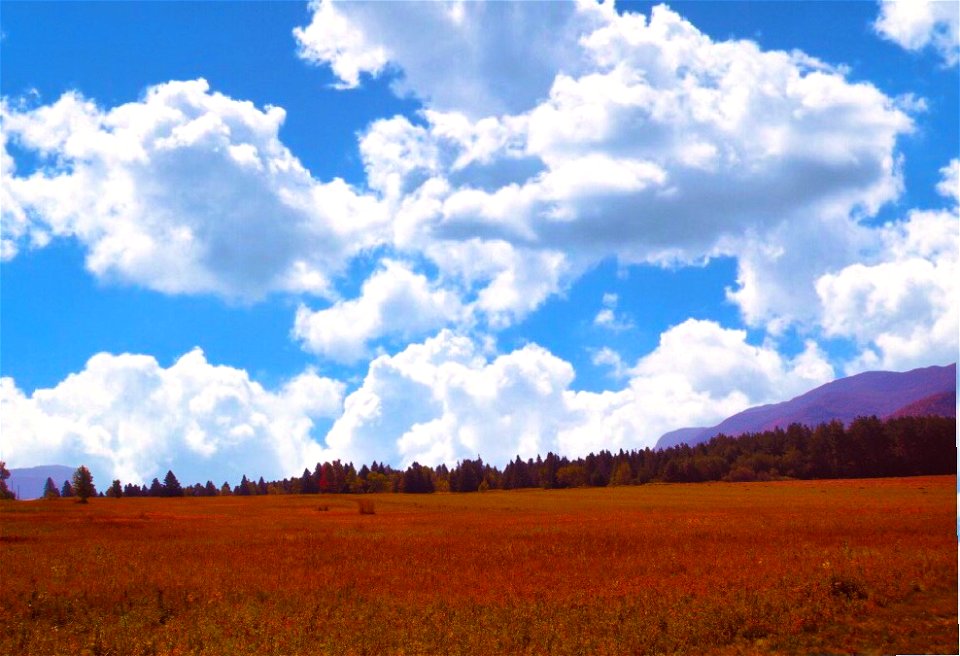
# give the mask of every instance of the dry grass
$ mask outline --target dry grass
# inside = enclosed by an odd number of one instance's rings
[[[359,514],[364,515],[371,515],[375,514],[375,505],[373,499],[358,499],[357,501]]]
[[[67,501],[0,504],[0,562],[4,599],[0,607],[0,654],[576,654],[957,653],[956,477],[926,478],[736,484],[656,485],[629,488],[498,492],[468,495],[376,495],[377,515],[360,517],[355,498],[302,496],[227,497],[204,499],[95,499],[86,507]],[[330,508],[318,514],[318,501]]]

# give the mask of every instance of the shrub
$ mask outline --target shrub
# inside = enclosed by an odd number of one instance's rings
[[[359,514],[366,515],[371,515],[375,514],[374,504],[373,500],[367,499],[358,500],[358,506]]]

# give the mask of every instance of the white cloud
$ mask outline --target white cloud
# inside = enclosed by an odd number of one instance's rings
[[[596,366],[608,367],[610,376],[616,379],[620,379],[626,377],[626,373],[628,368],[624,363],[619,353],[608,347],[603,347],[592,352],[591,362]]]
[[[369,44],[363,32],[352,25],[347,18],[338,11],[331,2],[313,2],[312,7],[315,13],[311,24],[305,28],[295,28],[294,34],[300,46],[299,56],[314,63],[329,63],[333,71],[340,79],[344,88],[353,88],[358,86],[361,73],[376,75],[380,73],[387,64],[388,56],[383,47]]]
[[[382,356],[374,360],[361,387],[346,398],[343,412],[326,439],[332,449],[358,461],[380,456],[403,463],[415,461],[432,464],[477,456],[502,464],[517,454],[525,458],[551,450],[574,456],[597,450],[652,446],[663,432],[688,425],[709,425],[753,404],[783,400],[833,378],[833,371],[813,342],[796,358],[786,359],[769,347],[748,345],[745,332],[725,329],[713,322],[689,320],[665,332],[656,350],[636,363],[627,386],[618,391],[595,393],[570,389],[575,375],[572,366],[535,344],[490,359],[468,338],[446,330],[393,356]]]
[[[380,267],[363,285],[359,297],[353,300],[338,302],[325,310],[313,311],[302,305],[297,312],[292,334],[310,351],[338,361],[354,362],[368,355],[368,343],[388,335],[400,336],[407,340],[460,319],[464,314],[464,309],[456,295],[431,284],[424,275],[415,273],[402,263],[384,259]]]
[[[874,26],[879,35],[911,51],[919,51],[931,46],[941,56],[947,66],[955,66],[960,60],[960,8],[955,0],[883,0],[880,4],[880,13]]]
[[[960,212],[957,205],[957,159],[941,170],[945,178],[937,189],[955,203],[950,210],[913,210],[905,221],[888,224],[881,230],[882,246],[867,262],[856,263],[819,277],[816,286],[822,305],[824,330],[827,335],[853,338],[862,348],[862,353],[846,366],[850,373],[872,368],[902,370],[922,366],[955,362],[960,348],[960,289],[957,282],[960,277]]]
[[[657,349],[636,363],[623,390],[595,393],[572,390],[574,367],[534,343],[505,354],[490,354],[489,346],[448,330],[393,355],[374,359],[360,387],[343,399],[344,384],[306,371],[274,391],[264,389],[242,370],[209,364],[198,348],[164,369],[150,356],[99,354],[55,387],[24,394],[9,377],[0,381],[3,427],[0,439],[8,464],[15,467],[47,462],[88,465],[101,480],[146,481],[170,468],[185,482],[236,479],[245,474],[270,478],[293,475],[320,461],[338,458],[359,463],[375,459],[403,465],[416,460],[433,465],[478,455],[501,465],[518,453],[526,458],[552,450],[574,456],[597,450],[651,446],[664,431],[686,425],[709,424],[755,403],[779,400],[832,378],[832,372],[813,344],[792,360],[769,348],[748,345],[744,331],[727,330],[712,322],[690,320],[665,332]],[[315,421],[337,417],[322,440]]]
[[[242,370],[209,364],[199,348],[181,357],[170,367],[162,368],[152,356],[102,353],[91,358],[83,370],[69,376],[55,387],[24,394],[10,377],[0,379],[3,425],[0,439],[8,465],[15,467],[40,463],[87,464],[98,477],[101,489],[112,477],[128,482],[146,482],[172,468],[183,483],[230,480],[235,481],[245,474],[272,478],[299,474],[303,469],[329,457],[332,453],[315,440],[315,419],[335,417],[340,414],[344,385],[306,370],[276,391],[265,390]]]
[[[482,115],[468,103],[433,104],[427,91],[421,126],[401,117],[374,122],[361,139],[361,150],[371,184],[395,211],[394,238],[397,244],[443,253],[449,245],[469,240],[477,252],[492,244],[560,254],[574,277],[600,259],[616,254],[621,263],[690,264],[724,254],[739,258],[741,283],[730,293],[749,323],[780,329],[793,322],[812,320],[803,308],[816,306],[815,279],[828,271],[852,262],[873,237],[857,222],[900,194],[902,184],[895,149],[897,139],[914,128],[909,114],[923,103],[888,97],[871,84],[846,80],[845,72],[798,52],[763,51],[752,41],[715,41],[662,5],[647,16],[596,9],[581,32],[576,70],[557,69],[545,96],[525,99],[512,114]],[[423,33],[430,20],[415,12],[395,31],[350,4],[350,23],[363,32],[369,27],[388,51],[408,33]],[[469,72],[480,87],[496,82],[496,71],[477,68]],[[440,58],[431,61],[436,74],[449,74],[459,64]],[[803,251],[792,244],[819,244],[826,233],[830,247]],[[484,24],[476,4],[461,19]],[[403,70],[410,58],[398,55],[390,59]],[[415,92],[418,77],[407,80]]]
[[[431,291],[462,295],[474,318],[496,329],[520,320],[598,261],[612,255],[629,263],[689,264],[724,254],[740,258],[740,286],[730,294],[751,324],[804,321],[782,298],[815,299],[814,279],[851,262],[861,247],[857,221],[900,193],[895,141],[914,127],[903,103],[800,52],[763,51],[752,41],[714,41],[664,5],[644,14],[618,14],[611,5],[534,3],[342,5],[318,2],[310,25],[296,32],[304,58],[329,64],[347,87],[392,65],[404,76],[397,84],[425,100],[420,126],[401,116],[373,122],[359,142],[370,188],[377,197],[361,194],[342,181],[317,182],[278,138],[283,109],[263,108],[213,92],[203,80],[162,84],[148,90],[142,100],[104,111],[74,92],[36,109],[4,104],[4,137],[47,158],[49,166],[29,176],[5,166],[3,257],[27,245],[42,245],[52,236],[75,236],[87,249],[87,267],[97,275],[170,293],[213,293],[252,301],[274,290],[338,298],[331,281],[355,255],[378,246],[397,258],[425,258],[438,268]],[[799,254],[790,244],[814,241],[826,232],[837,239],[832,247]],[[369,326],[373,339],[385,332]]]
[[[444,331],[420,344],[413,344],[394,356],[383,356],[374,360],[361,387],[347,398],[343,415],[334,425],[327,439],[334,448],[349,451],[371,449],[370,453],[406,463],[416,460],[432,463],[480,455],[500,463],[519,452],[528,455],[544,452],[557,420],[551,411],[563,406],[563,392],[573,380],[574,372],[570,365],[537,346],[531,345],[489,361],[469,338]]]
[[[538,307],[550,296],[561,291],[568,282],[579,275],[580,269],[561,252],[543,249],[534,249],[517,247],[504,240],[468,240],[430,243],[425,246],[424,253],[450,280],[457,280],[461,286],[475,291],[475,298],[470,304],[475,316],[483,316],[490,327],[500,329],[520,320]]]
[[[849,81],[844,71],[798,52],[764,51],[753,41],[716,41],[663,5],[643,14],[615,12],[612,5],[531,3],[342,5],[318,2],[310,25],[296,31],[303,58],[329,66],[346,87],[393,67],[397,93],[414,92],[425,104],[419,120],[397,117],[375,121],[362,133],[359,143],[371,196],[340,181],[318,182],[278,139],[284,111],[215,94],[203,80],[162,84],[148,90],[142,100],[105,111],[74,92],[36,110],[5,103],[3,138],[47,158],[45,169],[19,177],[4,146],[2,256],[45,243],[51,236],[74,236],[88,249],[87,266],[97,275],[172,293],[208,292],[250,300],[275,290],[323,294],[335,304],[316,312],[302,305],[292,333],[317,354],[353,362],[390,337],[415,339],[442,326],[478,323],[495,330],[517,322],[601,259],[614,255],[622,263],[699,264],[716,255],[738,257],[738,285],[728,292],[748,323],[775,334],[795,322],[815,323],[821,296],[815,282],[849,267],[888,238],[859,222],[902,192],[896,141],[914,128],[909,113],[923,106],[917,99],[888,97],[870,83]],[[437,268],[430,277],[387,261],[354,300],[339,300],[331,281],[353,257],[378,245],[389,258],[422,261]],[[620,326],[614,308],[602,308],[597,325]]]
[[[942,196],[953,199],[955,203],[960,204],[960,160],[954,158],[948,165],[940,169],[942,177],[941,181],[937,184],[937,190]]]
[[[799,323],[808,328],[817,325],[821,317],[819,297],[816,290],[816,281],[820,276],[859,260],[865,252],[877,247],[879,236],[876,230],[863,226],[851,219],[810,217],[807,221],[785,223],[764,234],[752,233],[739,240],[735,248],[738,254],[736,286],[727,289],[727,298],[737,304],[746,323],[754,327],[762,327],[771,334],[778,335],[792,324]]]
[[[251,301],[273,290],[330,294],[330,273],[339,271],[351,255],[378,242],[385,213],[375,200],[361,196],[340,179],[318,183],[277,137],[286,112],[278,107],[261,108],[211,91],[205,80],[161,84],[148,89],[141,101],[103,110],[73,91],[52,104],[31,109],[4,103],[2,114],[4,138],[44,159],[46,165],[32,175],[18,176],[4,146],[4,257],[11,257],[26,236],[42,246],[48,235],[76,237],[87,249],[86,266],[99,277],[134,283],[167,293],[212,293]]]
[[[613,331],[618,332],[631,329],[633,325],[629,319],[617,315],[616,310],[618,299],[617,294],[605,293],[602,298],[603,307],[595,316],[593,321],[594,325]]]
[[[439,109],[456,108],[489,114],[522,110],[546,95],[557,71],[578,72],[583,55],[577,41],[613,10],[593,3],[472,2],[436,3],[419,2],[374,4],[323,0],[311,3],[314,12],[310,25],[293,30],[303,58],[316,64],[327,64],[346,87],[357,86],[361,74],[379,75],[391,63],[403,73],[394,83],[399,94],[412,93]]]

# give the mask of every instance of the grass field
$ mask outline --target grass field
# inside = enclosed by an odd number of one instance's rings
[[[371,495],[376,514],[359,514],[356,496],[285,496],[160,499],[94,499],[86,506],[67,500],[0,503],[0,654],[591,654],[958,653],[956,478],[951,477],[730,484],[653,485],[618,488],[492,492],[463,495]]]

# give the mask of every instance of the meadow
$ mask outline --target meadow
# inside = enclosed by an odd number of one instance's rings
[[[633,487],[498,491],[468,494],[95,499],[84,505],[68,499],[0,503],[0,654],[583,654],[958,653],[956,476],[910,478],[750,483],[653,484]],[[357,512],[360,499],[373,503],[373,514]]]

